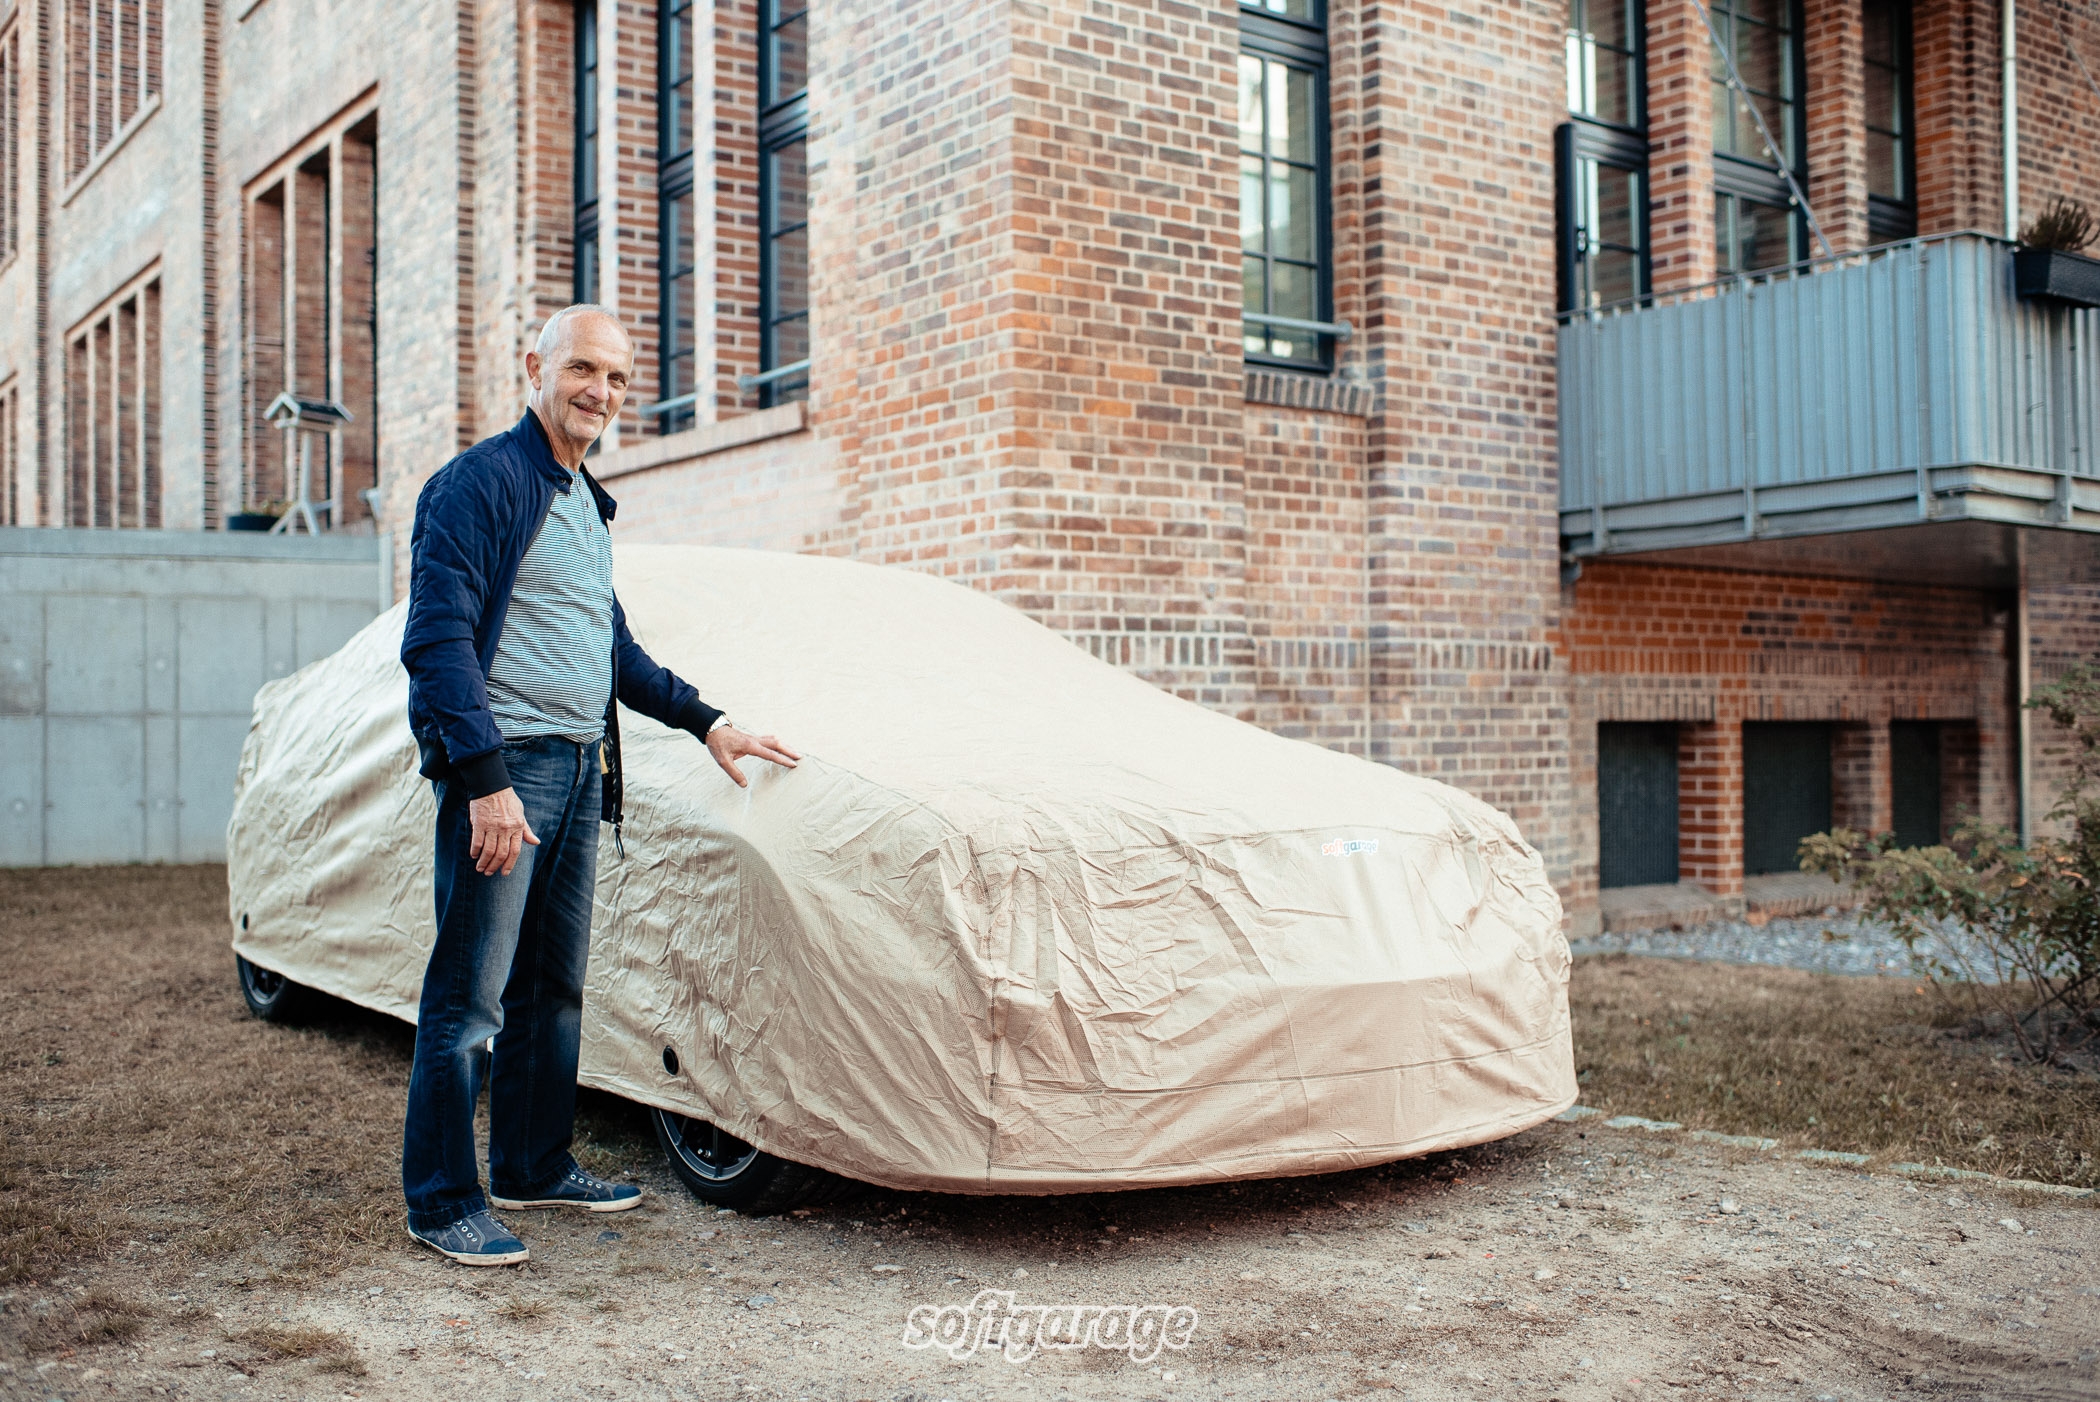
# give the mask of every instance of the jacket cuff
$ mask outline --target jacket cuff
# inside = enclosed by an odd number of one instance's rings
[[[710,706],[695,695],[680,708],[674,722],[677,727],[686,730],[704,741],[709,730],[724,713],[720,710]]]
[[[483,798],[512,787],[500,750],[491,750],[455,764],[454,768],[470,799]]]

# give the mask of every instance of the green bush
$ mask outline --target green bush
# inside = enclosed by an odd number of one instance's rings
[[[2081,663],[2027,703],[2066,730],[2073,744],[2069,775],[2049,819],[2065,836],[2038,836],[2026,847],[2005,827],[1968,818],[1944,846],[1898,849],[1891,834],[1871,835],[1840,827],[1801,843],[1801,866],[1852,883],[1863,897],[1863,913],[1894,928],[1940,984],[1959,983],[1983,1005],[2004,1014],[2023,1052],[2036,1061],[2054,1061],[2067,1044],[2081,1044],[2100,1032],[2100,792],[2100,669]],[[1971,936],[1951,947],[1932,938],[1946,922]]]

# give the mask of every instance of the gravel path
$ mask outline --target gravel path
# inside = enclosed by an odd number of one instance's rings
[[[391,1239],[336,1277],[279,1279],[244,1261],[193,1271],[149,1255],[101,1274],[0,1293],[0,1326],[86,1284],[150,1291],[154,1310],[135,1337],[0,1361],[0,1398],[68,1402],[432,1402],[1286,1402],[1392,1398],[1397,1402],[1696,1402],[1923,1402],[1950,1396],[2054,1402],[2100,1397],[2100,1211],[1987,1186],[1914,1184],[1587,1125],[1550,1124],[1499,1144],[1407,1164],[1328,1177],[1061,1198],[989,1199],[882,1193],[801,1216],[753,1220],[701,1208],[656,1164],[637,1164],[646,1206],[616,1219],[514,1213],[534,1260],[517,1270],[466,1271]],[[1159,1304],[1195,1312],[1187,1346],[1140,1357],[1109,1346],[1017,1356],[913,1346],[906,1330],[914,1311],[970,1307],[988,1290],[1012,1291],[1018,1305]]]
[[[1724,921],[1686,929],[1611,933],[1570,941],[1575,955],[1623,953],[1718,962],[1769,965],[1848,975],[1914,976],[1923,973],[1910,950],[1885,926],[1852,914],[1772,919],[1760,928],[1743,921]],[[1951,965],[1960,967],[1952,955],[1964,947],[1962,936],[1950,930],[1941,932],[1937,953]]]

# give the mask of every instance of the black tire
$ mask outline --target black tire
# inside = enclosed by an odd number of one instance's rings
[[[660,1145],[674,1173],[695,1197],[708,1204],[754,1216],[773,1215],[799,1207],[834,1201],[858,1186],[826,1171],[792,1163],[752,1147],[709,1122],[650,1107],[650,1119]]]
[[[305,1020],[312,1015],[318,1000],[314,991],[275,972],[254,964],[238,954],[236,958],[237,973],[243,997],[251,1013],[262,1020],[283,1024],[294,1024]]]

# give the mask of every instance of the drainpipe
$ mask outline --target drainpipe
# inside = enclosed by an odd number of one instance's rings
[[[2017,106],[2017,0],[2001,0],[2001,85],[2002,101],[2004,236],[2008,241],[2017,239],[2019,214],[2019,179],[2018,164],[2019,130]]]
[[[2015,668],[2016,710],[2016,793],[2019,840],[2022,848],[2031,846],[2033,839],[2032,763],[2032,714],[2027,705],[2032,693],[2031,650],[2028,585],[2024,559],[2021,563],[2015,610],[2014,628],[2016,633]]]

